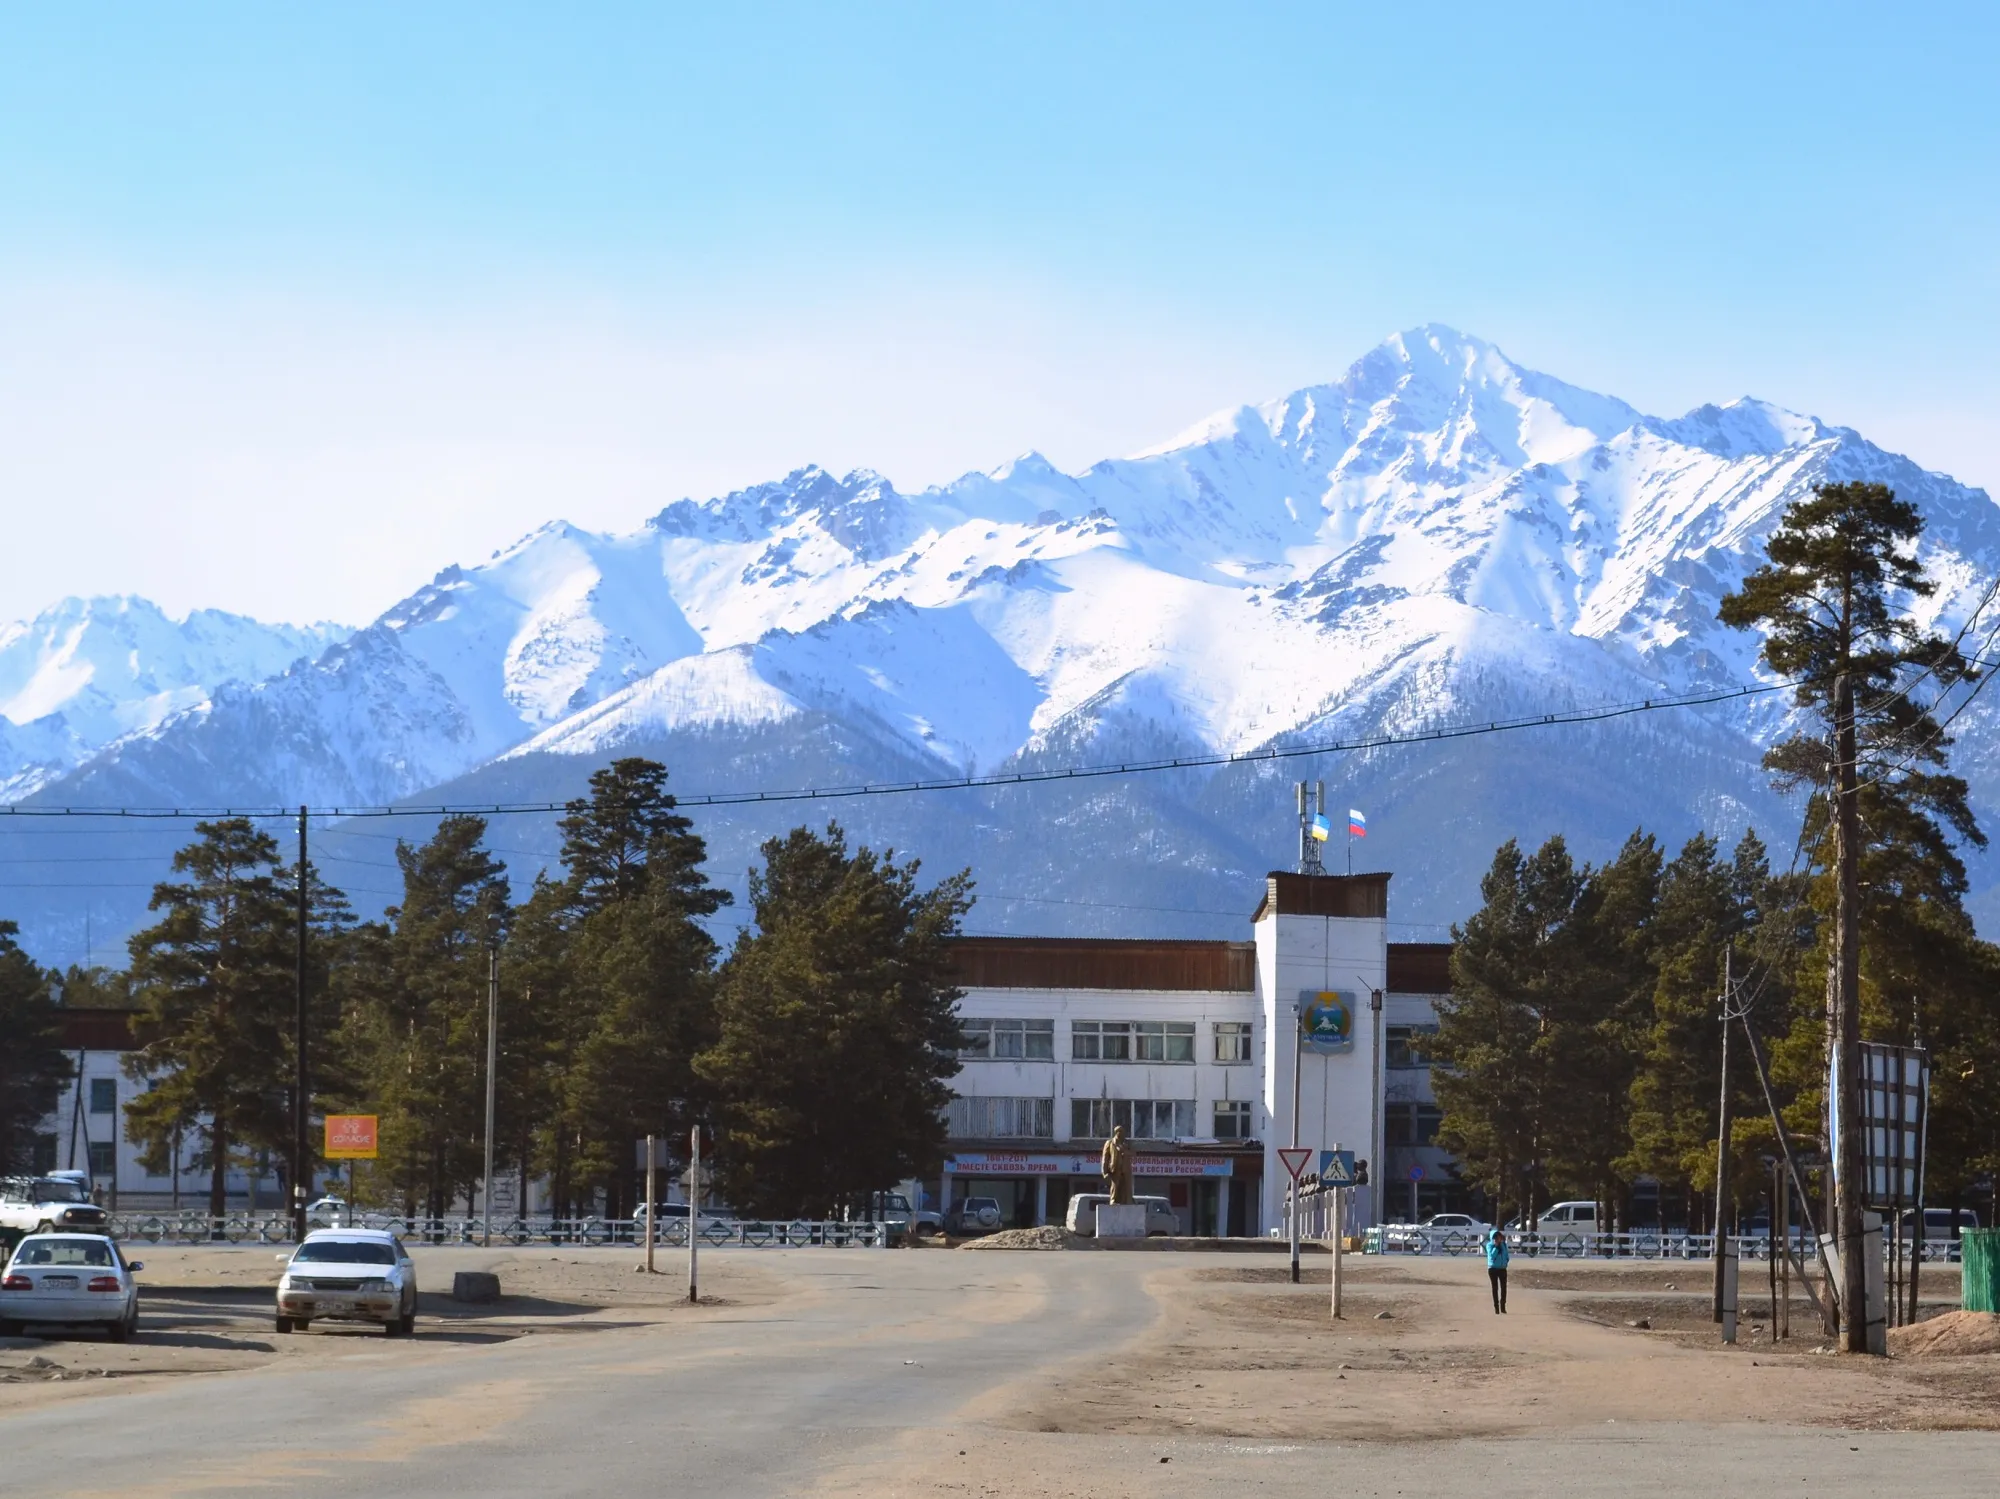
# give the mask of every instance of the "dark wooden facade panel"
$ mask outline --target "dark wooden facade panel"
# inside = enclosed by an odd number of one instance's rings
[[[114,1008],[80,1007],[75,1008],[61,1007],[57,1012],[60,1022],[60,1043],[65,1050],[123,1051],[137,1049],[140,1044],[131,1027],[132,1011]]]
[[[1429,995],[1450,993],[1450,962],[1452,943],[1390,943],[1387,952],[1387,989],[1393,993]]]
[[[969,988],[1093,989],[1180,991],[1255,991],[1254,944],[1239,942],[987,937],[961,937],[952,943],[958,985]]]
[[[1387,919],[1389,873],[1375,873],[1347,876],[1316,876],[1274,872],[1268,874],[1265,895],[1252,919],[1259,920],[1274,909],[1277,914]]]

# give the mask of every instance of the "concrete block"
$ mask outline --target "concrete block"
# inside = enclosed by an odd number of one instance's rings
[[[502,1296],[498,1274],[487,1272],[462,1271],[456,1273],[453,1278],[452,1299],[457,1302],[479,1304],[495,1302]]]
[[[1147,1210],[1144,1204],[1128,1204],[1116,1205],[1105,1203],[1096,1207],[1095,1234],[1099,1239],[1116,1238],[1135,1238],[1144,1240],[1147,1230]]]

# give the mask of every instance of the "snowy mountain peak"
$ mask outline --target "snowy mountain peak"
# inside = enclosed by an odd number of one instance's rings
[[[1676,441],[1730,459],[1753,455],[1769,455],[1818,442],[1837,433],[1815,418],[1794,413],[1776,405],[1745,396],[1721,405],[1704,404],[1678,419],[1651,423],[1653,430]],[[1853,437],[1858,435],[1841,428],[1838,435]]]
[[[284,670],[292,661],[316,656],[351,633],[345,626],[269,624],[219,610],[197,609],[178,621],[144,598],[116,595],[64,599],[27,620],[0,626],[0,728],[14,727],[5,737],[13,752],[0,758],[0,795],[15,796],[76,764],[124,734],[149,730],[176,714],[200,705],[228,681],[255,682]]]

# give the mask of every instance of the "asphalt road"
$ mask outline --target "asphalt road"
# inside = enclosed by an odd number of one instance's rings
[[[1736,1424],[1637,1426],[1485,1441],[1261,1442],[1055,1434],[984,1427],[1003,1389],[1074,1360],[1112,1361],[1158,1314],[1145,1284],[1158,1256],[791,1251],[758,1259],[783,1277],[792,1293],[657,1323],[488,1344],[363,1338],[314,1365],[146,1382],[0,1413],[0,1473],[9,1492],[141,1496],[230,1493],[563,1495],[589,1493],[761,1496],[816,1492],[1019,1494],[1380,1494],[1473,1491],[1489,1496],[1774,1491],[1806,1496],[1916,1491],[1927,1495],[1988,1494],[2000,1465],[2000,1433],[1862,1433]]]
[[[320,1368],[195,1376],[0,1415],[0,1471],[10,1492],[202,1495],[238,1486],[278,1494],[570,1494],[611,1484],[625,1493],[798,1494],[828,1464],[908,1427],[939,1423],[977,1394],[1044,1365],[1052,1354],[1123,1342],[1141,1330],[1153,1311],[1136,1275],[1085,1276],[1033,1261],[1092,1257],[823,1250],[757,1253],[797,1288],[773,1305],[718,1308],[694,1320],[480,1346],[353,1337],[354,1351]]]

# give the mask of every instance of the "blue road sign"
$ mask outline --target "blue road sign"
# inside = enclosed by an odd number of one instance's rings
[[[1319,1160],[1319,1181],[1322,1186],[1349,1186],[1353,1184],[1355,1169],[1355,1156],[1352,1150],[1322,1150]]]

